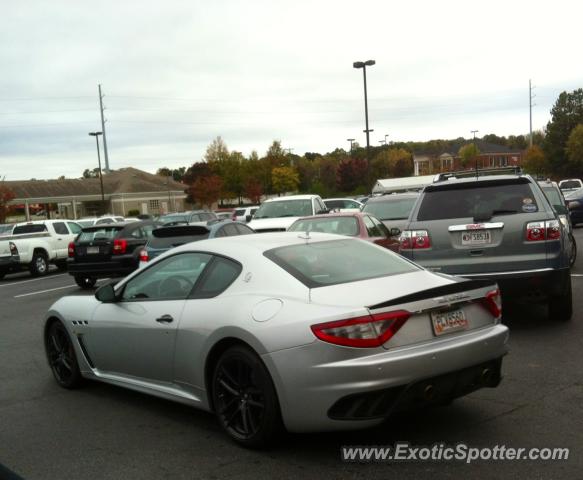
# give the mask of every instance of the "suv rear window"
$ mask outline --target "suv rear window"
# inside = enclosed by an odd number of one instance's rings
[[[502,182],[489,182],[468,183],[426,187],[417,216],[417,221],[427,221],[443,219],[464,218],[473,218],[477,216],[508,215],[520,213],[536,213],[539,209],[528,181]]]
[[[12,233],[13,235],[22,234],[36,233],[47,232],[47,228],[45,224],[32,224],[28,225],[19,225],[15,227]]]
[[[358,281],[416,271],[417,267],[400,257],[367,242],[354,239],[347,239],[300,244],[276,248],[266,251],[264,255],[289,273],[308,287],[312,288]]]
[[[579,181],[575,180],[572,180],[568,181],[564,181],[560,182],[560,188],[563,189],[578,189],[582,187],[582,183]]]
[[[418,197],[412,197],[400,198],[397,196],[387,196],[382,199],[367,202],[363,209],[363,211],[371,214],[382,220],[394,220],[407,219]]]
[[[114,238],[123,228],[113,226],[113,224],[107,224],[98,228],[94,228],[83,230],[80,234],[78,238],[78,242],[90,242],[101,239],[108,240]]]

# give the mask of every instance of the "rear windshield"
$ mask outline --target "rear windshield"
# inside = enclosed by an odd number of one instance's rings
[[[188,223],[188,219],[186,215],[169,215],[158,218],[160,223],[164,224],[171,224],[184,223]]]
[[[307,219],[301,219],[295,222],[287,231],[319,232],[330,233],[349,236],[354,236],[358,235],[359,231],[358,223],[356,217],[319,217],[321,218]]]
[[[301,200],[296,200],[274,201],[264,203],[257,211],[254,216],[255,219],[270,218],[293,217],[299,217],[312,215],[312,203],[311,199],[305,199]]]
[[[426,189],[417,216],[417,221],[427,221],[443,219],[485,217],[523,213],[536,213],[539,209],[529,183],[502,183],[485,182],[478,184],[460,184],[436,188]]]
[[[580,181],[575,180],[572,180],[568,181],[564,181],[560,183],[560,188],[563,189],[577,189],[581,188],[582,184]]]
[[[564,205],[561,195],[557,189],[553,187],[543,187],[543,191],[550,202],[554,207]]]
[[[403,198],[393,197],[387,197],[382,200],[367,202],[363,209],[364,212],[370,213],[382,220],[392,220],[407,219],[417,199],[416,197]]]
[[[201,235],[185,235],[169,237],[164,237],[160,238],[153,236],[148,242],[148,246],[155,249],[171,248],[186,244],[191,242],[203,240],[208,238],[210,234],[206,233]]]
[[[310,288],[346,283],[416,271],[418,268],[401,257],[377,246],[360,240],[351,239],[299,244],[267,250],[264,255],[289,273]]]
[[[42,224],[33,224],[29,225],[21,225],[14,227],[13,233],[14,235],[19,234],[39,233],[48,231],[46,225]]]
[[[239,210],[235,210],[234,215],[239,216],[240,216],[244,215],[246,210],[244,209],[237,209]]]
[[[99,228],[94,228],[87,230],[82,231],[78,238],[78,242],[90,242],[98,240],[106,240],[113,239],[123,228],[116,227],[111,224],[107,224]]]

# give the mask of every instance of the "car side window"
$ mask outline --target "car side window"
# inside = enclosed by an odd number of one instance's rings
[[[150,239],[153,235],[152,236],[152,231],[156,228],[155,225],[145,225],[141,227],[142,231],[146,238]]]
[[[240,264],[232,260],[222,257],[215,257],[208,270],[201,279],[201,283],[193,294],[193,298],[211,298],[217,296],[228,288],[239,275],[242,269]]]
[[[223,237],[227,236],[227,234],[225,230],[225,226],[224,226],[217,230],[214,236],[216,238]]]
[[[96,225],[101,224],[106,224],[115,223],[112,219],[108,218],[103,218],[105,219],[100,219],[95,222]]]
[[[375,217],[368,217],[378,229],[381,233],[380,237],[381,236],[389,237],[391,236],[390,232],[386,226],[385,224],[384,224],[379,220]]]
[[[136,228],[129,232],[129,236],[132,238],[139,239],[145,238],[145,234],[141,228]]]
[[[235,236],[239,235],[239,233],[235,225],[233,224],[227,224],[224,228],[225,232],[227,236]]]
[[[369,237],[379,237],[384,236],[378,228],[373,222],[371,218],[367,215],[363,217],[363,220],[368,233]]]
[[[200,215],[196,214],[194,214],[190,216],[189,222],[197,222],[201,221],[201,219]]]
[[[77,234],[81,232],[82,228],[80,225],[74,222],[67,222],[68,227],[72,234]]]
[[[236,227],[238,231],[239,235],[251,234],[255,233],[254,230],[249,227],[246,226],[241,224],[236,224]]]
[[[210,254],[188,252],[172,256],[146,269],[128,282],[125,286],[121,297],[122,301],[178,300],[187,298],[202,273],[212,258]]]
[[[63,222],[55,222],[54,224],[53,222],[53,227],[56,233],[60,235],[69,235],[69,231],[65,223]]]

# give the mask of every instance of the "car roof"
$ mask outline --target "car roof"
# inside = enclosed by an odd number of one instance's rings
[[[426,186],[423,191],[430,190],[435,187],[439,187],[447,185],[452,185],[456,184],[460,185],[465,184],[506,181],[513,180],[524,179],[528,182],[534,183],[534,180],[528,175],[520,174],[516,175],[506,174],[502,174],[498,175],[487,175],[458,178],[453,177],[446,179],[440,180]]]
[[[364,212],[352,212],[349,211],[345,212],[331,212],[327,214],[321,214],[309,216],[305,216],[297,219],[299,220],[295,220],[297,221],[309,219],[317,219],[335,217],[356,217],[361,218],[365,216],[369,216],[371,214]]]
[[[404,198],[416,198],[421,194],[418,192],[400,192],[402,193],[397,193],[385,194],[377,196],[374,196],[369,199],[365,205],[371,203],[384,202]]]
[[[264,201],[263,203],[278,201],[302,200],[306,200],[315,198],[319,198],[319,195],[311,194],[307,194],[305,195],[295,195],[283,197],[275,197]]]

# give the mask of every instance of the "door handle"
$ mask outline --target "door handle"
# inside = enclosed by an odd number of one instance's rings
[[[164,315],[156,319],[157,322],[162,323],[171,323],[173,322],[173,318],[171,315],[167,314]]]

